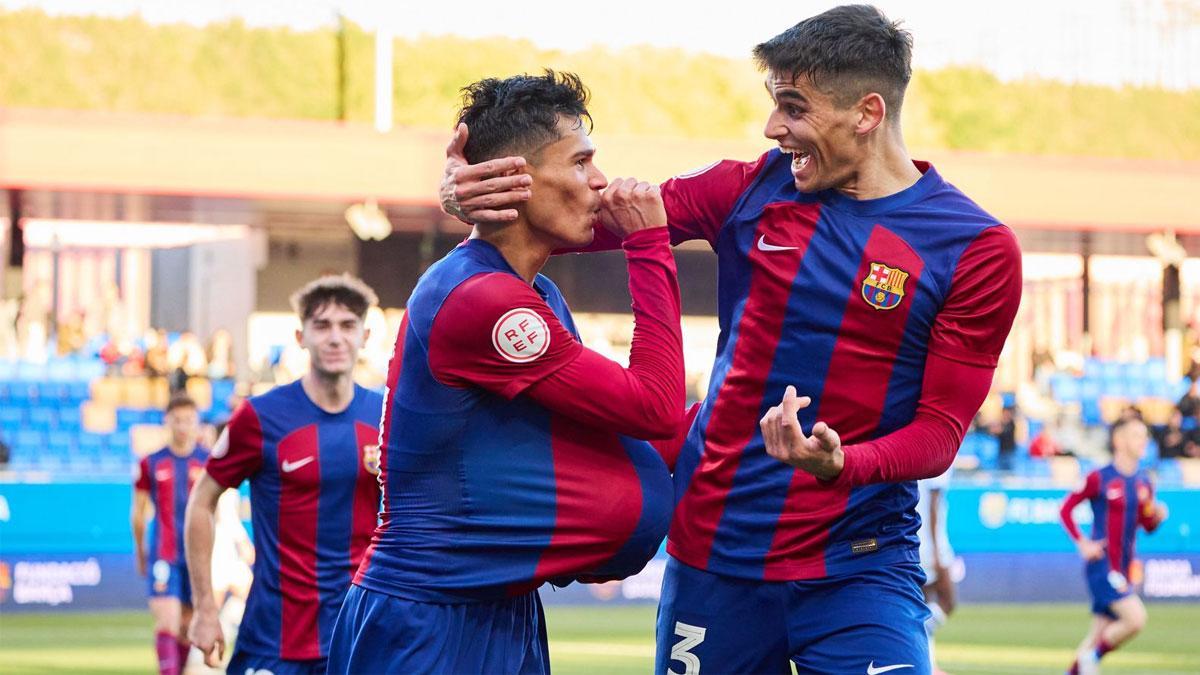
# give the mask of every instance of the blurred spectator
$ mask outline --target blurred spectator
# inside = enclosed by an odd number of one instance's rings
[[[16,358],[20,352],[17,334],[17,320],[19,312],[19,302],[14,298],[0,300],[0,359],[9,359]]]
[[[1183,415],[1175,409],[1164,427],[1155,433],[1156,439],[1160,449],[1159,455],[1161,459],[1184,457],[1200,457],[1200,447],[1197,443],[1195,431],[1187,431],[1182,428]]]
[[[198,377],[207,375],[207,360],[204,348],[195,334],[189,331],[181,334],[178,340],[168,347],[168,362],[170,370],[169,387],[172,394],[185,390],[188,377]]]
[[[1031,440],[1029,448],[1029,456],[1034,457],[1043,458],[1052,457],[1065,454],[1063,449],[1059,444],[1055,437],[1055,423],[1052,421],[1047,421],[1036,436]]]
[[[167,346],[168,338],[165,330],[159,329],[147,331],[144,340],[146,346],[145,357],[145,371],[147,376],[154,377],[166,377],[170,371]]]
[[[65,320],[59,323],[57,327],[57,356],[65,356],[79,352],[86,344],[84,317],[84,311],[76,311]]]
[[[9,447],[5,442],[3,438],[0,438],[0,468],[6,467],[10,460],[11,452]]]
[[[213,335],[209,343],[208,354],[208,377],[212,379],[228,379],[234,377],[235,373],[232,336],[228,330],[222,328],[217,330]]]
[[[998,468],[1003,471],[1012,470],[1017,446],[1017,412],[1014,406],[1006,406],[1002,409],[999,422],[994,425],[994,434],[999,442]]]
[[[1195,421],[1200,410],[1200,381],[1193,380],[1190,385],[1187,391],[1176,404],[1176,408],[1183,418],[1183,428],[1189,429],[1195,426]],[[1190,417],[1191,423],[1188,422]]]
[[[46,282],[40,282],[28,293],[21,300],[17,322],[18,339],[21,349],[20,357],[27,361],[37,363],[45,363],[48,357],[46,352],[48,331],[47,326],[49,311],[42,297],[49,294]]]

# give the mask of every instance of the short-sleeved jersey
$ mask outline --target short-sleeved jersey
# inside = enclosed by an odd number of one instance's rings
[[[138,463],[134,483],[135,489],[148,492],[155,509],[155,517],[150,529],[149,556],[152,562],[159,560],[174,564],[184,562],[184,519],[188,496],[203,467],[208,455],[207,450],[196,446],[189,455],[181,456],[164,447],[142,458]]]
[[[1156,529],[1159,523],[1155,503],[1153,482],[1143,469],[1131,475],[1124,475],[1111,464],[1087,474],[1082,488],[1070,494],[1064,504],[1062,511],[1064,523],[1072,537],[1079,536],[1070,512],[1082,501],[1089,501],[1094,515],[1090,539],[1105,542],[1105,553],[1109,568],[1120,573],[1127,578],[1135,555],[1135,536],[1139,524],[1148,531]]]
[[[483,240],[468,239],[423,274],[409,300],[390,364],[382,436],[381,479],[385,487],[382,521],[355,581],[364,588],[422,602],[453,603],[481,601],[519,595],[544,583],[581,576],[620,577],[639,571],[659,547],[669,522],[673,490],[665,463],[648,443],[576,421],[539,404],[526,391],[580,356],[583,349],[567,306],[556,285],[540,274],[529,284],[512,270],[498,249]]]
[[[928,163],[915,163],[922,175],[910,188],[883,198],[857,201],[834,191],[798,193],[790,169],[790,156],[774,149],[752,163],[724,161],[696,173],[667,181],[662,188],[674,241],[705,238],[719,256],[719,342],[708,394],[684,445],[675,473],[677,504],[667,550],[687,565],[740,578],[774,580],[814,579],[917,559],[916,485],[912,481],[855,485],[845,481],[821,482],[766,455],[758,421],[791,384],[813,403],[799,414],[805,431],[820,419],[838,432],[844,445],[874,440],[904,427],[917,415],[928,354],[989,371],[995,367],[1020,297],[1020,253],[1013,233],[949,184]]]
[[[234,413],[227,429],[227,447],[210,458],[205,470],[220,484],[233,489],[249,478],[255,558],[254,577],[238,639],[238,648],[256,654],[288,660],[311,660],[325,657],[333,623],[377,521],[380,497],[378,478],[368,469],[363,449],[377,444],[382,395],[355,385],[353,402],[342,412],[330,413],[317,406],[305,393],[300,380],[246,400]]]

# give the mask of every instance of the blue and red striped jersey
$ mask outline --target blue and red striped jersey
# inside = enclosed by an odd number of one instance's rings
[[[353,402],[342,412],[330,413],[317,406],[306,394],[300,380],[246,400],[234,413],[227,428],[227,445],[217,448],[205,469],[219,484],[233,489],[249,478],[255,555],[254,576],[237,645],[249,653],[289,660],[307,660],[325,657],[334,621],[377,521],[381,493],[377,478],[368,468],[364,448],[377,444],[382,395],[355,385]]]
[[[856,200],[833,191],[805,195],[795,188],[788,155],[774,149],[753,162],[724,161],[662,184],[673,242],[705,238],[718,255],[720,337],[708,393],[683,447],[675,472],[677,506],[668,539],[668,552],[690,566],[740,578],[774,580],[817,579],[918,558],[917,479],[944,472],[987,389],[1020,300],[1021,255],[1013,233],[948,183],[927,163],[915,162],[922,175],[910,188],[880,199]],[[758,421],[790,385],[813,401],[799,416],[805,431],[822,420],[841,435],[847,461],[840,477],[828,484],[766,455]]]
[[[155,516],[149,534],[149,558],[151,562],[162,560],[172,564],[184,562],[184,522],[186,506],[190,491],[202,470],[208,455],[208,451],[198,446],[187,456],[176,455],[167,446],[145,456],[138,462],[135,480],[135,489],[149,492],[155,511]]]
[[[1072,515],[1074,507],[1084,501],[1089,501],[1094,516],[1092,526],[1091,539],[1105,542],[1105,553],[1110,569],[1129,578],[1130,567],[1135,558],[1135,536],[1139,525],[1149,532],[1153,532],[1160,522],[1155,502],[1153,484],[1147,472],[1140,469],[1131,475],[1125,475],[1111,464],[1087,474],[1082,487],[1068,495],[1060,512],[1064,525],[1073,539],[1078,539],[1080,534]]]
[[[684,402],[678,291],[665,227],[655,232],[637,233],[626,240],[635,310],[656,319],[636,321],[634,350],[629,371],[582,346],[567,305],[555,284],[540,274],[529,284],[514,272],[498,249],[479,238],[464,242],[424,273],[410,297],[389,368],[382,440],[381,478],[385,486],[381,525],[355,580],[365,588],[419,601],[444,602],[478,601],[526,593],[550,579],[558,583],[580,577],[623,577],[640,570],[658,549],[669,523],[673,489],[665,462],[650,444],[621,434],[677,435]],[[652,279],[634,284],[632,279],[640,274]],[[661,385],[664,396],[646,392]]]

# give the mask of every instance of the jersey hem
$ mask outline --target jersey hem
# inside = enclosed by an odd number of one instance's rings
[[[919,549],[915,546],[907,546],[865,555],[859,558],[833,563],[825,562],[825,574],[813,574],[814,563],[801,563],[793,565],[777,565],[773,567],[771,578],[764,578],[763,563],[752,565],[723,560],[713,554],[705,564],[698,564],[672,542],[668,540],[667,553],[680,562],[694,568],[724,576],[748,580],[771,582],[809,581],[833,578],[897,564],[920,564]]]

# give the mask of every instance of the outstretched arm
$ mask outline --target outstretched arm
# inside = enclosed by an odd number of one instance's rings
[[[219,667],[224,653],[224,639],[218,618],[218,609],[213,591],[211,573],[215,526],[214,521],[218,500],[226,488],[205,472],[195,484],[190,494],[185,519],[186,556],[192,592],[193,615],[187,638],[204,654],[206,664],[212,667]]]

